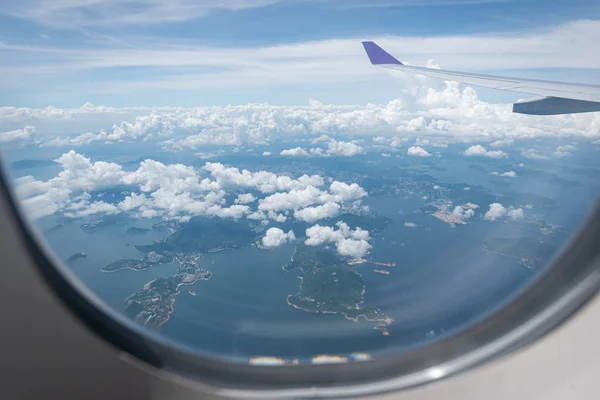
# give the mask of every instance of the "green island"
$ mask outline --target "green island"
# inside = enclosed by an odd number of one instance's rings
[[[145,255],[145,256],[142,260],[132,259],[123,259],[108,264],[100,271],[105,272],[114,272],[126,269],[129,269],[137,271],[143,271],[157,265],[170,263],[174,261],[177,255],[167,252],[159,253],[152,251]]]
[[[136,249],[144,253],[154,252],[160,255],[167,253],[205,253],[214,252],[243,247],[252,244],[257,238],[257,234],[252,229],[250,224],[246,221],[239,221],[214,218],[206,218],[196,217],[181,226],[181,228],[163,240],[154,243],[150,245],[135,245]]]
[[[365,286],[360,274],[346,264],[342,258],[330,248],[326,247],[307,246],[301,241],[296,247],[293,255],[289,263],[282,268],[286,271],[300,270],[301,287],[299,293],[288,296],[287,301],[289,305],[304,311],[325,314],[336,314],[356,322],[361,318],[375,323],[374,328],[380,330],[385,336],[389,335],[386,327],[393,321],[377,308],[363,305],[364,299]]]
[[[180,260],[180,265],[176,273],[169,277],[157,279],[149,282],[136,292],[127,298],[124,303],[124,313],[139,323],[144,326],[157,328],[165,324],[169,319],[174,309],[174,304],[176,296],[180,293],[179,287],[183,285],[190,285],[202,280],[209,280],[212,276],[209,271],[198,266],[195,259],[189,257],[185,257]]]
[[[72,255],[67,259],[67,262],[73,262],[77,260],[82,259],[87,257],[87,254],[85,253],[76,253]]]
[[[154,229],[179,229],[163,240],[157,241],[152,244],[135,246],[137,250],[145,254],[143,259],[124,259],[109,263],[101,270],[106,273],[129,269],[136,271],[142,271],[157,266],[175,262],[179,264],[177,271],[172,276],[156,279],[149,282],[125,300],[124,307],[125,314],[144,326],[158,328],[168,321],[173,310],[175,298],[179,293],[179,286],[184,285],[190,285],[201,280],[209,280],[212,276],[211,272],[198,266],[197,261],[203,254],[242,247],[253,244],[257,239],[257,233],[253,230],[253,226],[246,221],[225,220],[213,218],[203,218],[197,217],[184,224],[178,225],[160,223],[155,225]]]
[[[483,249],[490,253],[507,257],[517,259],[521,265],[529,269],[535,269],[541,267],[544,263],[548,261],[555,251],[555,247],[551,244],[536,238],[527,237],[521,238],[494,238],[487,241],[483,244]]]
[[[114,215],[112,216],[107,216],[102,219],[89,221],[91,222],[81,224],[80,227],[84,232],[88,233],[92,233],[111,226],[124,224],[126,221],[126,217],[119,215]]]

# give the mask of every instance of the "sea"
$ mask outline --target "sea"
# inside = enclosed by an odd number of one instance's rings
[[[355,323],[339,316],[316,314],[296,309],[287,304],[287,296],[299,292],[300,280],[296,271],[287,272],[282,269],[295,251],[292,243],[270,250],[262,250],[253,246],[204,255],[197,263],[212,272],[212,279],[180,287],[170,320],[155,332],[174,344],[203,355],[236,360],[260,356],[307,359],[317,355],[346,355],[360,351],[378,357],[405,351],[453,334],[485,317],[505,304],[534,281],[541,270],[530,270],[513,259],[485,252],[481,244],[489,237],[519,237],[532,234],[520,227],[500,221],[490,222],[477,217],[465,226],[452,226],[425,213],[414,212],[425,204],[421,197],[401,193],[367,197],[363,204],[394,221],[384,231],[372,238],[373,249],[367,258],[381,263],[396,263],[393,267],[379,268],[367,263],[353,266],[365,283],[364,304],[377,307],[394,320],[388,328],[391,336],[384,336],[367,321]],[[174,274],[177,264],[160,265],[145,271],[123,270],[111,273],[100,272],[103,266],[119,259],[144,257],[134,246],[162,239],[171,233],[153,230],[141,235],[125,234],[127,227],[151,228],[153,220],[128,220],[123,224],[108,226],[89,234],[80,228],[81,221],[71,221],[44,236],[49,247],[63,261],[75,253],[87,253],[86,258],[65,264],[67,269],[108,305],[120,313],[126,298],[152,280]],[[557,207],[533,209],[550,223],[562,225],[568,233],[555,242],[557,253],[576,231],[593,203],[599,188],[595,178],[581,175],[554,164],[552,173],[584,184],[569,189],[542,182],[536,177],[517,179],[490,177],[490,168],[497,168],[498,164],[485,166],[485,170],[470,169],[467,162],[456,163],[449,159],[441,159],[434,170],[429,163],[416,166],[441,182],[483,186],[492,191],[521,191],[550,197],[556,201]],[[62,221],[53,215],[34,222],[38,230],[45,231]],[[373,269],[389,269],[390,275],[377,274]],[[405,221],[417,224],[414,228],[405,227]],[[501,179],[502,185],[495,184],[493,179]]]

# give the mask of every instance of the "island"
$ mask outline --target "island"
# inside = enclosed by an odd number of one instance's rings
[[[135,245],[136,249],[144,254],[143,259],[123,259],[112,262],[102,268],[102,272],[112,273],[126,269],[137,271],[143,271],[158,266],[171,263],[179,263],[176,273],[168,277],[160,278],[148,282],[139,290],[125,300],[124,307],[125,314],[144,326],[158,328],[168,321],[173,310],[175,298],[179,293],[180,286],[193,284],[201,280],[208,280],[213,276],[209,270],[199,267],[197,262],[205,254],[253,245],[262,232],[257,232],[255,224],[247,221],[225,220],[216,218],[196,217],[184,224],[158,223],[154,225],[154,229],[176,230],[166,238],[147,245]],[[189,290],[190,295],[195,296],[197,292]]]
[[[126,221],[126,217],[121,215],[110,215],[112,216],[107,216],[102,219],[95,220],[85,223],[81,224],[80,227],[84,232],[88,233],[92,233],[111,226],[124,224]]]
[[[88,254],[84,253],[76,253],[72,255],[67,259],[67,262],[73,262],[77,260],[86,258]]]
[[[337,314],[355,322],[362,318],[374,323],[374,328],[379,330],[384,334],[389,334],[386,327],[393,321],[376,307],[364,305],[365,286],[361,276],[355,271],[333,250],[326,246],[308,246],[301,242],[296,245],[294,253],[289,263],[282,268],[286,271],[299,270],[301,283],[299,292],[288,296],[287,303],[294,308],[309,312],[325,314]]]
[[[166,278],[159,278],[151,281],[146,284],[139,290],[126,299],[124,303],[124,313],[140,324],[147,327],[154,328],[158,328],[165,324],[169,319],[174,309],[175,298],[180,293],[179,288],[183,285],[191,285],[201,280],[208,280],[213,276],[209,271],[198,266],[195,260],[183,260],[175,274]]]
[[[528,237],[522,238],[493,238],[487,241],[483,245],[483,249],[489,253],[516,259],[523,266],[529,269],[537,269],[550,260],[556,249],[554,245],[536,238]]]
[[[258,236],[251,224],[247,220],[239,221],[214,218],[197,217],[193,218],[179,229],[165,239],[149,245],[135,245],[136,249],[144,253],[149,253],[153,252],[159,255],[172,255],[175,253],[204,253],[221,251],[235,248],[239,248],[251,245],[257,240]]]

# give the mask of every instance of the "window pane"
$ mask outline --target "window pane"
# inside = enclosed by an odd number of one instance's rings
[[[258,364],[361,361],[401,353],[457,333],[494,312],[533,282],[582,224],[598,192],[600,171],[600,112],[548,116],[513,113],[512,103],[532,96],[372,67],[360,41],[369,37],[408,65],[494,75],[595,84],[600,76],[599,48],[589,39],[600,35],[597,5],[581,1],[568,7],[558,3],[550,16],[547,2],[425,2],[419,8],[408,2],[345,2],[232,2],[168,5],[146,2],[138,8],[125,1],[52,7],[32,1],[10,5],[1,30],[5,63],[0,93],[6,106],[0,108],[0,141],[15,193],[25,214],[63,263],[64,273],[73,275],[112,308],[153,333],[203,355]],[[550,110],[562,110],[563,103],[538,103]]]

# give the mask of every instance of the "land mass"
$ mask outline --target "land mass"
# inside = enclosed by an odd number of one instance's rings
[[[365,286],[361,276],[356,272],[336,253],[332,249],[325,247],[308,246],[301,242],[297,245],[294,253],[289,263],[282,268],[287,271],[300,270],[301,287],[299,292],[288,296],[287,301],[289,305],[304,311],[325,314],[337,314],[356,322],[361,318],[376,323],[375,328],[381,330],[384,335],[389,335],[386,327],[393,321],[377,308],[364,305]]]
[[[178,230],[163,240],[154,243],[150,245],[135,245],[136,249],[144,253],[154,252],[160,255],[165,255],[171,253],[204,253],[213,252],[242,247],[252,244],[257,238],[257,234],[251,228],[250,224],[246,221],[239,221],[214,218],[202,218],[198,217],[192,219]]]
[[[169,277],[157,279],[149,282],[140,289],[125,300],[124,305],[124,313],[143,326],[157,328],[163,325],[169,320],[174,308],[175,297],[180,293],[179,287],[183,285],[190,285],[202,280],[208,280],[213,276],[209,271],[200,267],[196,264],[196,260],[188,259],[184,259],[181,263],[176,273]]]
[[[72,255],[67,259],[67,262],[73,262],[77,260],[86,258],[88,254],[84,253],[76,253]]]
[[[535,269],[540,267],[551,258],[556,247],[547,242],[535,238],[527,237],[523,238],[494,238],[487,241],[483,244],[483,249],[488,252],[499,255],[516,259],[518,260],[520,264],[530,269]]]

